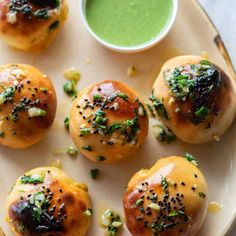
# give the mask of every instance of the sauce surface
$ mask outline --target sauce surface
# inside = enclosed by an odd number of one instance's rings
[[[171,16],[173,7],[172,0],[101,0],[87,0],[86,7],[86,15],[88,23],[94,33],[108,43],[120,46],[128,47],[141,45],[154,39],[163,31],[168,24]]]

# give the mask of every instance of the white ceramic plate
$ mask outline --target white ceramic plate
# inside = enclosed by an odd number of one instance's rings
[[[117,164],[104,166],[93,163],[80,155],[75,160],[65,155],[56,156],[51,153],[55,148],[66,147],[73,144],[63,125],[63,120],[70,110],[71,100],[63,94],[62,85],[65,81],[62,74],[64,70],[72,66],[81,70],[82,78],[79,84],[79,90],[92,83],[107,79],[111,79],[124,81],[138,91],[147,101],[154,81],[162,64],[170,57],[181,54],[200,54],[204,51],[208,51],[209,58],[221,66],[229,73],[234,73],[221,40],[198,4],[193,0],[181,0],[179,12],[175,25],[168,37],[157,46],[145,52],[129,55],[112,52],[96,43],[84,27],[79,16],[79,3],[74,0],[69,0],[70,6],[70,16],[63,30],[51,48],[42,54],[38,55],[31,55],[13,50],[0,43],[0,64],[11,63],[27,63],[38,67],[52,78],[56,87],[59,102],[57,115],[53,127],[42,142],[26,150],[16,150],[0,147],[0,224],[8,236],[13,236],[4,220],[4,203],[8,192],[15,179],[29,169],[52,164],[55,160],[60,159],[62,163],[62,169],[77,180],[88,184],[93,203],[93,207],[95,212],[91,229],[87,235],[92,236],[99,236],[104,234],[98,223],[98,218],[102,210],[109,208],[116,210],[122,214],[122,195],[126,185],[132,175],[141,168],[151,166],[160,157],[172,155],[183,155],[186,151],[192,153],[199,159],[201,168],[205,174],[210,187],[210,201],[216,201],[223,204],[223,208],[216,214],[208,214],[204,224],[198,236],[214,236],[225,235],[234,221],[236,210],[236,203],[235,199],[236,193],[236,174],[234,170],[236,165],[236,126],[235,122],[220,142],[213,143],[206,145],[188,145],[178,141],[170,145],[160,145],[155,139],[152,131],[153,119],[150,123],[150,130],[148,138],[140,150],[139,154]],[[139,69],[139,76],[132,78],[126,76],[127,68],[134,64]],[[90,177],[90,168],[99,168],[101,173],[99,179],[94,182]],[[122,235],[129,235],[125,228]],[[92,60],[90,64],[86,63],[88,58]]]

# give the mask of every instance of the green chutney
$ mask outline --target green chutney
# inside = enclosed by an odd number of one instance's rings
[[[165,28],[168,24],[172,14],[173,6],[172,0],[87,0],[86,7],[86,15],[89,26],[95,34],[107,43],[119,46],[128,47],[143,45],[157,37]]]

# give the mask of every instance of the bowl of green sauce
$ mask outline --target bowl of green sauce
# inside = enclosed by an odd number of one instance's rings
[[[119,52],[138,52],[149,48],[160,42],[168,33],[174,24],[176,18],[178,7],[178,0],[81,0],[81,4],[80,8],[83,21],[87,29],[97,41],[106,47]]]

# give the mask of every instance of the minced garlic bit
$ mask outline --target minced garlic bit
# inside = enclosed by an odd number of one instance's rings
[[[144,116],[145,115],[144,108],[141,106],[139,106],[138,111],[138,115],[140,116]]]
[[[81,77],[81,76],[80,72],[76,69],[72,67],[73,68],[68,69],[64,71],[64,77],[69,80],[79,81]]]
[[[158,211],[160,210],[160,206],[159,205],[155,203],[152,203],[148,206],[152,209]]]
[[[113,105],[114,110],[118,110],[119,108],[119,103],[115,102]]]
[[[120,216],[112,210],[108,209],[102,215],[101,220],[101,224],[105,229],[105,235],[112,236],[118,235],[119,230],[120,230],[123,225],[123,223]]]
[[[212,213],[216,213],[221,210],[221,209],[223,206],[223,205],[217,202],[213,202],[215,201],[211,202],[210,202],[208,206],[208,212]]]
[[[178,106],[175,110],[175,113],[179,113],[181,110]]]
[[[15,69],[11,71],[11,75],[15,76],[17,80],[18,79],[24,79],[26,76],[26,74],[23,70],[19,69]]]
[[[220,141],[220,137],[218,135],[214,135],[213,137],[215,141],[219,142]]]
[[[11,11],[7,13],[7,22],[11,24],[15,24],[17,21],[17,12],[15,11]]]
[[[138,73],[138,71],[136,67],[135,66],[131,66],[129,67],[128,68],[127,75],[130,77],[136,76]]]
[[[91,217],[93,213],[93,212],[91,208],[87,208],[85,212],[84,213],[86,216]]]
[[[46,111],[42,109],[35,107],[30,108],[28,109],[28,113],[29,117],[42,117],[46,115]]]
[[[168,102],[168,104],[171,106],[174,102],[175,104],[175,98],[173,97],[171,97]]]

